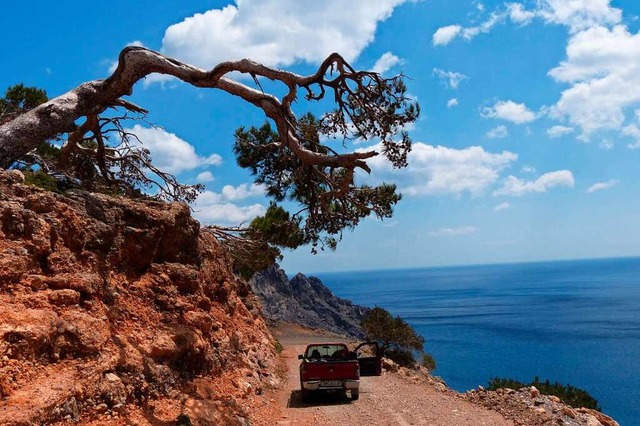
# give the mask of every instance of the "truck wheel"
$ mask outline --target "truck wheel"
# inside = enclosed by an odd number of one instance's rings
[[[351,399],[354,400],[354,401],[359,399],[359,389],[352,389],[351,392]]]

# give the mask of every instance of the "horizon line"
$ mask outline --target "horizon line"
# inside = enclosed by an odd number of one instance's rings
[[[605,260],[628,259],[640,259],[640,255],[629,255],[627,256],[593,257],[581,258],[571,258],[549,259],[513,261],[481,263],[460,263],[441,265],[419,266],[394,267],[386,268],[364,269],[359,269],[336,271],[325,271],[305,272],[299,271],[292,275],[293,276],[301,273],[308,277],[314,276],[317,274],[330,274],[353,273],[365,273],[385,271],[417,270],[420,269],[438,269],[457,268],[470,267],[493,266],[525,264],[548,263],[558,263],[576,261],[590,261]],[[285,271],[287,276],[290,274]]]

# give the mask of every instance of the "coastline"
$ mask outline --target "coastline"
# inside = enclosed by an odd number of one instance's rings
[[[338,295],[370,307],[377,304],[404,318],[427,339],[427,348],[438,361],[438,371],[453,388],[463,392],[485,384],[493,376],[511,377],[526,382],[535,376],[577,386],[587,390],[597,398],[604,410],[626,425],[638,425],[639,414],[636,405],[640,383],[636,383],[634,358],[640,355],[640,319],[632,313],[638,312],[640,297],[640,258],[608,258],[591,260],[573,260],[495,265],[319,274],[320,278]]]

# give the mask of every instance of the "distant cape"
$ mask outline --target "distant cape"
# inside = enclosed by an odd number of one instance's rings
[[[337,297],[317,277],[308,277],[300,273],[289,280],[284,270],[276,264],[263,271],[256,273],[249,282],[255,294],[261,302],[264,316],[267,320],[275,324],[286,322],[296,323],[307,327],[323,329],[356,338],[363,338],[364,334],[360,324],[363,315],[369,308],[353,304],[351,301]]]

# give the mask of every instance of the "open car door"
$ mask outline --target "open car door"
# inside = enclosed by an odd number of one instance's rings
[[[357,360],[360,367],[360,376],[381,376],[382,368],[381,356],[377,342],[363,342],[356,347],[354,351],[357,355]]]

